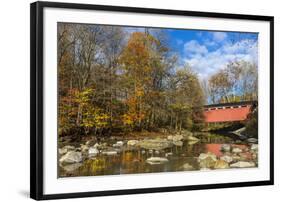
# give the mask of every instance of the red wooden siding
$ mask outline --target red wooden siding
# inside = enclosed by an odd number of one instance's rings
[[[248,115],[251,111],[251,105],[245,105],[247,106],[243,106],[235,108],[225,108],[227,107],[221,108],[206,108],[204,112],[205,117],[205,121],[206,123],[225,122],[242,121],[246,120]]]

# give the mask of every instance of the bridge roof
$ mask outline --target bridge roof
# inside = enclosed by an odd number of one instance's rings
[[[204,108],[208,108],[219,107],[234,106],[249,105],[256,105],[257,103],[257,101],[242,101],[240,102],[223,103],[213,104],[208,105],[204,105]]]

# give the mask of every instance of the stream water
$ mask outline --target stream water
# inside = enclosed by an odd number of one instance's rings
[[[245,142],[239,141],[224,135],[206,133],[202,135],[198,134],[195,136],[201,140],[198,142],[182,141],[182,146],[177,146],[175,145],[169,148],[158,151],[148,150],[138,147],[133,149],[125,144],[124,145],[117,154],[111,155],[107,155],[101,153],[91,158],[87,158],[82,161],[82,163],[77,163],[59,167],[59,177],[76,176],[88,176],[107,175],[130,174],[141,173],[164,172],[183,171],[187,169],[185,165],[191,166],[193,170],[201,170],[197,159],[200,154],[210,152],[218,158],[223,155],[221,148],[222,144],[238,145],[241,148],[250,148],[250,145]],[[146,160],[152,157],[159,157],[169,160],[162,163],[150,164]],[[108,140],[106,145],[111,145],[113,144],[112,140]]]

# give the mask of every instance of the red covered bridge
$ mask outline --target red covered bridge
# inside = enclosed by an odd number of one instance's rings
[[[204,106],[204,110],[205,122],[208,123],[216,123],[231,122],[244,121],[246,120],[248,116],[257,105],[257,101],[243,101],[245,102],[226,103],[218,104],[206,105]]]

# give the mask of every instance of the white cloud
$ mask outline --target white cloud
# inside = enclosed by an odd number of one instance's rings
[[[184,44],[184,50],[186,54],[206,54],[208,53],[208,49],[205,47],[207,46],[201,45],[197,42],[199,41],[193,40],[191,40]]]
[[[258,57],[258,48],[257,41],[251,40],[244,40],[234,43],[226,43],[221,46],[217,49],[213,51],[210,51],[203,55],[199,53],[188,54],[186,51],[186,56],[183,61],[190,64],[194,71],[198,73],[199,77],[203,79],[206,78],[215,73],[220,69],[225,68],[226,64],[232,61],[239,60],[244,60],[249,62],[253,62],[257,63]],[[197,43],[193,42],[195,44],[199,44]]]
[[[223,32],[215,32],[211,33],[213,34],[213,40],[217,42],[221,42],[227,38],[227,33]]]

